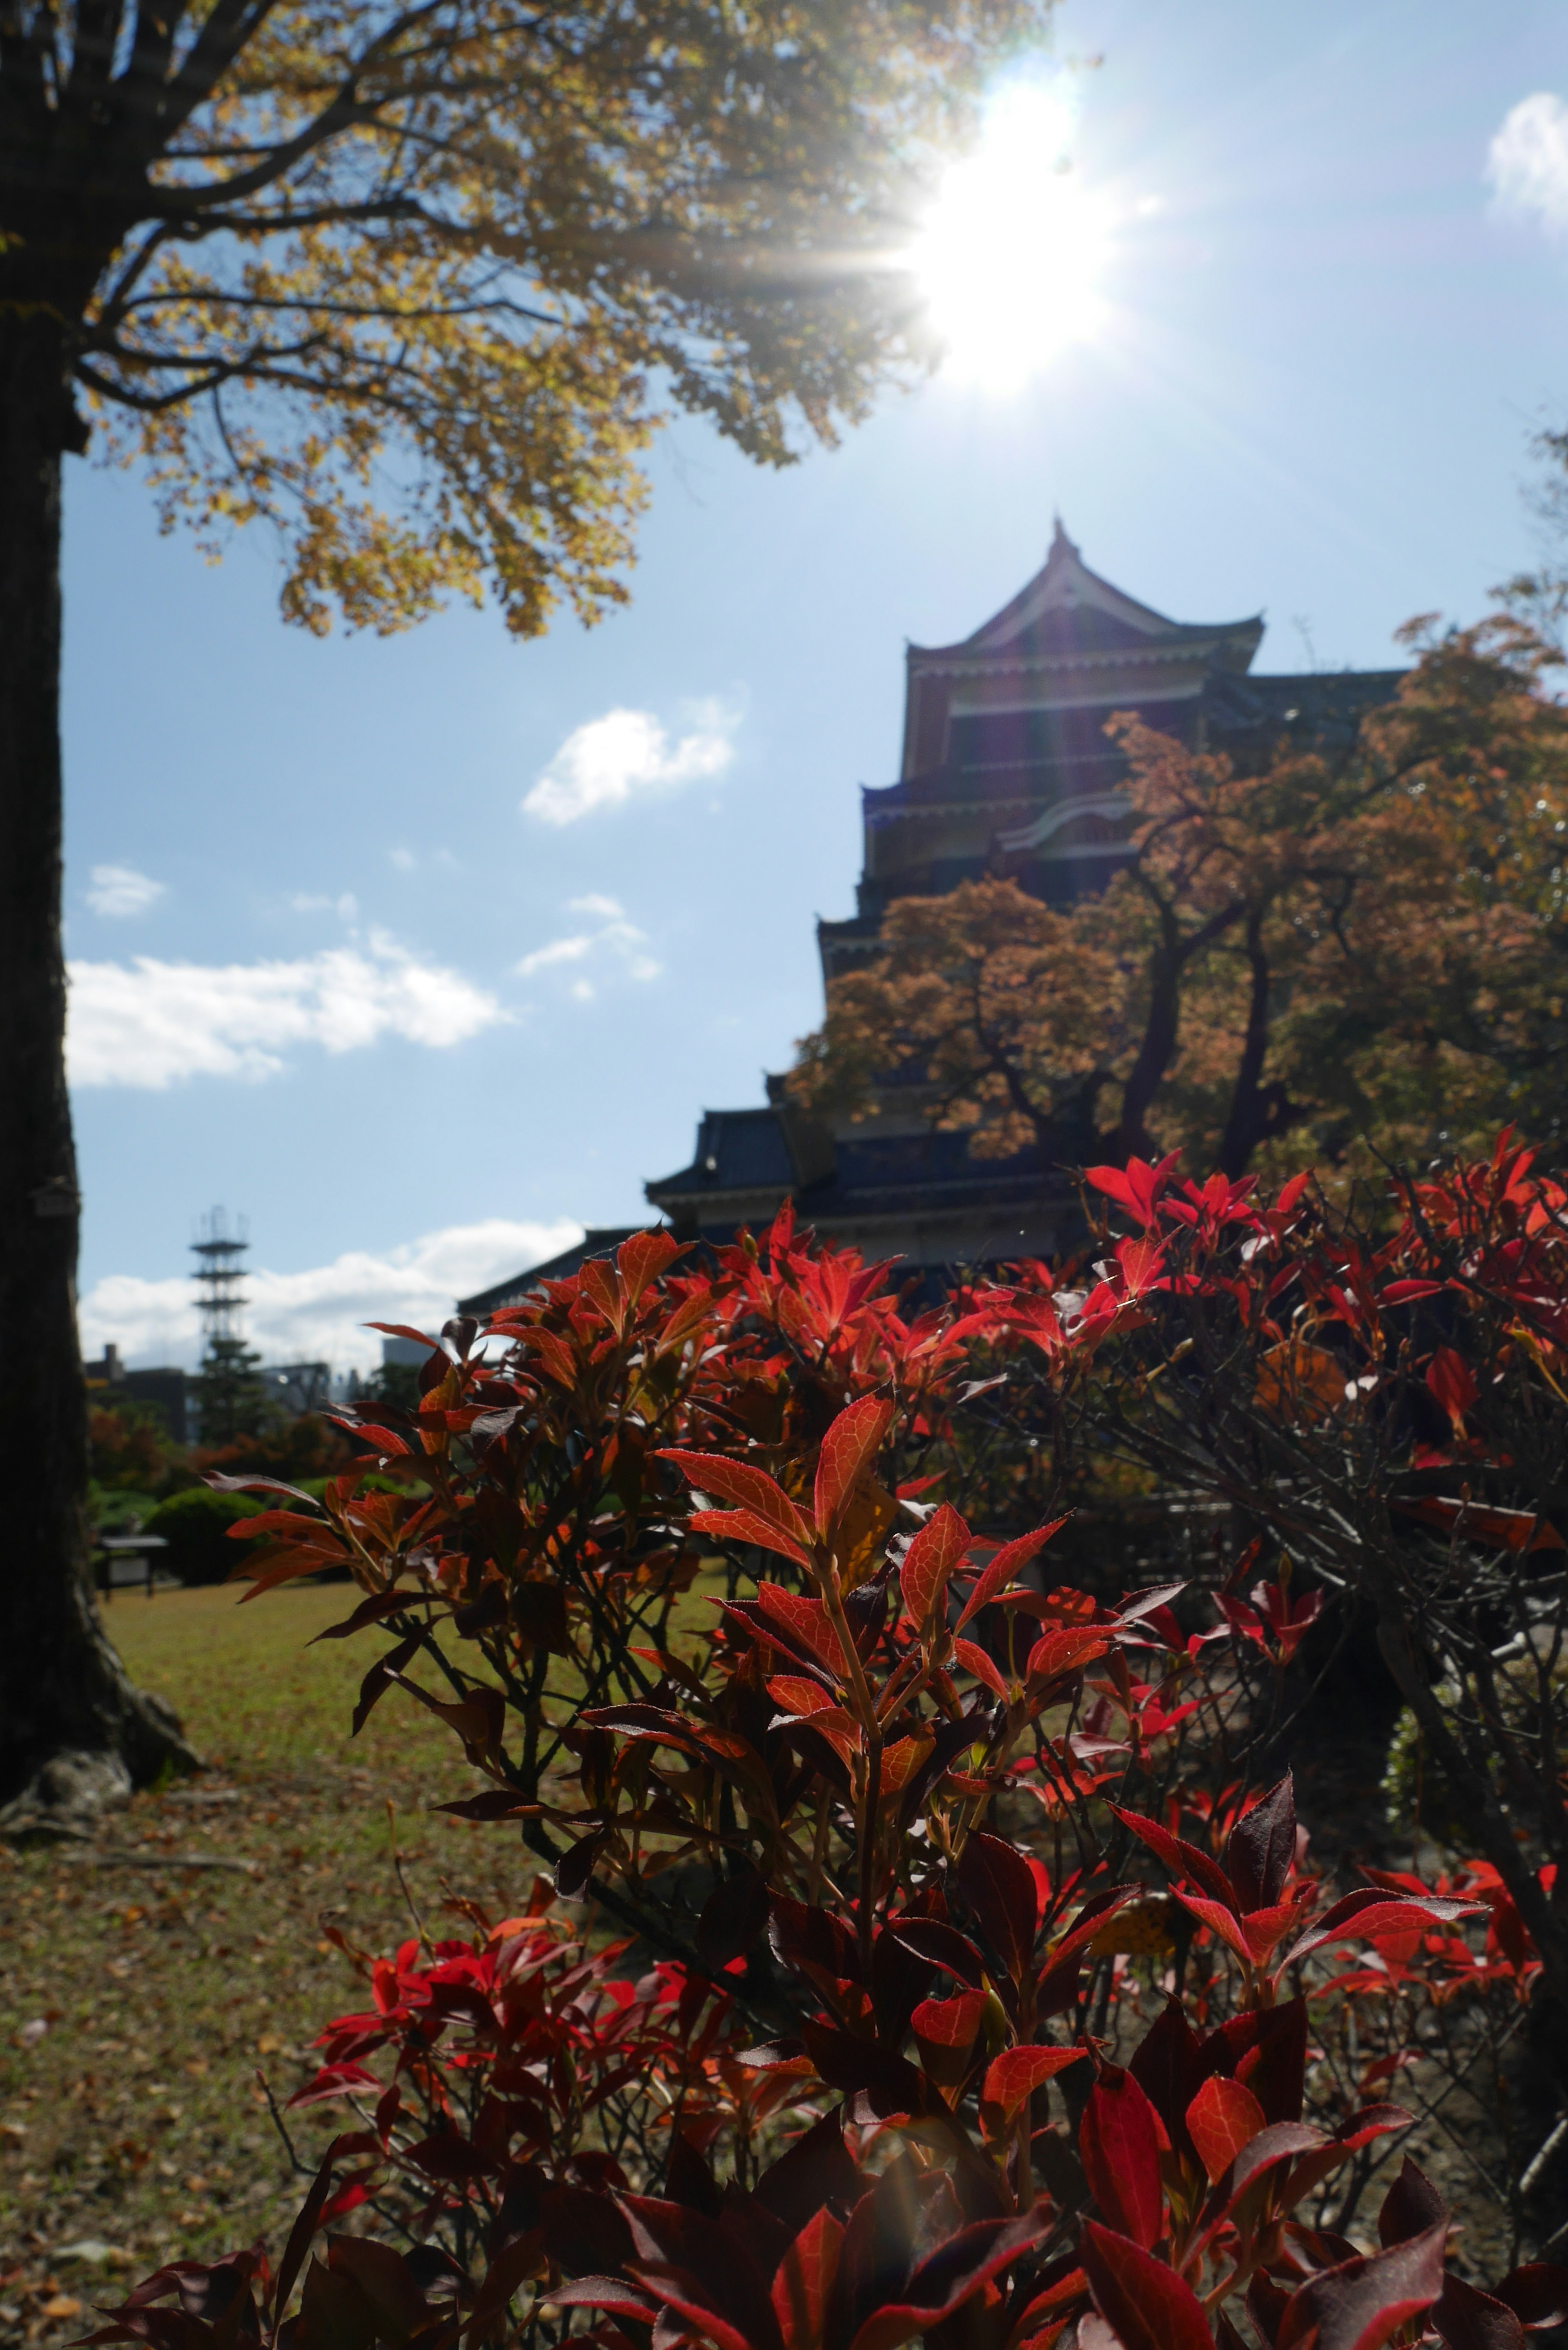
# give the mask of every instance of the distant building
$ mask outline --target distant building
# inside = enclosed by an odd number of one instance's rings
[[[109,1344],[102,1357],[83,1365],[90,1399],[110,1406],[120,1400],[153,1405],[161,1415],[171,1441],[182,1446],[190,1440],[189,1374],[173,1366],[129,1370],[122,1362],[116,1346]]]
[[[864,855],[854,917],[817,924],[825,984],[873,954],[886,909],[899,895],[936,895],[988,874],[1006,877],[1057,906],[1101,890],[1131,857],[1121,754],[1104,731],[1113,712],[1130,712],[1196,750],[1225,751],[1245,766],[1280,745],[1348,746],[1363,714],[1393,696],[1401,671],[1251,674],[1265,625],[1261,616],[1208,625],[1172,621],[1091,572],[1059,523],[1043,569],[966,640],[940,648],[909,647],[901,775],[892,785],[862,790]],[[933,1131],[913,1100],[907,1114],[885,1107],[872,1126],[808,1118],[788,1101],[783,1076],[769,1076],[763,1106],[703,1112],[691,1164],[645,1186],[646,1195],[679,1238],[730,1239],[738,1224],[763,1225],[787,1196],[824,1237],[929,1271],[1054,1250],[1075,1211],[1071,1189],[1033,1149],[999,1161],[971,1159],[964,1136]],[[624,1233],[591,1232],[576,1251],[463,1302],[463,1310],[492,1311],[544,1278],[611,1249]]]
[[[325,1410],[331,1398],[331,1367],[323,1361],[305,1361],[277,1365],[263,1365],[255,1375],[269,1401],[291,1417]]]
[[[382,1336],[381,1358],[383,1367],[396,1366],[422,1368],[429,1357],[429,1349],[416,1340]]]

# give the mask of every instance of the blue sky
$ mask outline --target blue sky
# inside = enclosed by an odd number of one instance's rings
[[[1541,552],[1527,498],[1531,432],[1568,419],[1568,17],[1558,0],[1338,0],[1262,8],[1235,0],[1064,0],[1055,50],[1104,59],[1078,78],[1073,180],[1107,220],[1094,331],[1007,388],[949,369],[826,454],[763,475],[688,421],[659,444],[629,608],[589,632],[567,619],[530,646],[464,608],[400,639],[306,638],[279,621],[275,548],[253,530],[213,568],[182,537],[162,538],[138,479],[73,462],[67,500],[67,933],[84,1193],[83,1336],[141,1360],[194,1358],[186,1270],[194,1218],[217,1201],[250,1218],[257,1336],[267,1351],[369,1360],[364,1317],[416,1318],[595,1223],[635,1220],[644,1179],[685,1162],[701,1107],[750,1102],[821,1011],[813,917],[850,912],[859,859],[858,787],[896,775],[905,643],[965,636],[1039,567],[1057,509],[1094,568],[1180,619],[1268,616],[1261,669],[1390,664],[1394,629],[1416,611],[1477,618],[1491,586]],[[1488,155],[1506,123],[1501,194]]]

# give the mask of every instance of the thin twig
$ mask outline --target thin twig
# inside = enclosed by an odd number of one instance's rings
[[[259,2066],[254,2068],[255,2076],[264,2093],[271,2118],[288,2157],[293,2171],[301,2176],[314,2176],[310,2167],[300,2160],[289,2135],[265,2073]]]
[[[428,1955],[433,1956],[433,1950],[421,1916],[412,1895],[405,1872],[395,1833],[395,1806],[390,1798],[386,1803],[389,1838],[395,1871],[420,1943]]]
[[[1519,2191],[1521,2197],[1528,2195],[1555,2149],[1568,2134],[1568,2115],[1564,2115],[1557,2122],[1520,2178]]]

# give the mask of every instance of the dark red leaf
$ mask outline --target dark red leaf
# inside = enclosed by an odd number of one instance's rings
[[[1029,1970],[1038,1917],[1038,1887],[1027,1862],[1013,1846],[983,1831],[973,1831],[966,1840],[958,1867],[958,1882],[998,1958],[1015,1983],[1021,1983]]]
[[[1223,1869],[1207,1854],[1151,1820],[1112,1804],[1109,1808],[1162,1862],[1173,1877],[1188,1877],[1202,1887],[1206,1894],[1227,1907],[1234,1908],[1234,1891]]]
[[[1406,2322],[1430,2308],[1443,2290],[1446,2228],[1438,2225],[1407,2242],[1373,2255],[1357,2256],[1315,2276],[1293,2294],[1286,2307],[1279,2331],[1277,2350],[1291,2350],[1310,2341],[1314,2350],[1379,2350]]]
[[[1483,1912],[1483,1904],[1432,1895],[1392,1897],[1375,1887],[1354,1892],[1336,1901],[1317,1923],[1289,1949],[1281,1966],[1294,1963],[1320,1947],[1335,1940],[1369,1939],[1388,1929],[1417,1924],[1423,1916],[1437,1923],[1449,1923]]]
[[[1213,2338],[1196,2294],[1186,2282],[1137,2243],[1090,2220],[1085,2227],[1080,2254],[1097,2311],[1127,2350],[1214,2350]]]
[[[1079,2151],[1088,2185],[1101,2213],[1116,2230],[1147,2251],[1162,2233],[1163,2206],[1159,2170],[1159,2126],[1153,2106],[1131,2073],[1107,2064],[1086,2101],[1079,2128]]]
[[[814,2350],[821,2341],[824,2314],[831,2293],[844,2234],[842,2224],[827,2210],[820,2207],[798,2231],[774,2272],[770,2297],[787,2350]]]
[[[1449,2350],[1526,2350],[1526,2332],[1516,2313],[1504,2303],[1477,2289],[1450,2272],[1444,2278],[1443,2290],[1432,2313],[1432,2324]]]
[[[1513,2310],[1528,2331],[1545,2330],[1568,2322],[1568,2268],[1555,2263],[1540,2262],[1520,2265],[1496,2287],[1496,2296]]]
[[[1443,2198],[1416,2163],[1407,2156],[1379,2210],[1377,2225],[1380,2242],[1385,2248],[1407,2241],[1446,2220],[1448,2216]]]
[[[1269,1908],[1281,1901],[1295,1855],[1296,1822],[1292,1775],[1289,1772],[1236,1823],[1227,1841],[1222,1861],[1242,1914]]]

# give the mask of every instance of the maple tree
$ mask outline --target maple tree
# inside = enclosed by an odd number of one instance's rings
[[[0,8],[0,1419],[4,1482],[19,1496],[0,1590],[0,1799],[39,1773],[33,1804],[111,1792],[183,1752],[168,1715],[130,1688],[97,1624],[86,1576],[86,1417],[71,1299],[79,1201],[63,1062],[65,983],[60,938],[60,459],[88,444],[145,459],[165,522],[187,518],[212,548],[233,525],[265,518],[282,535],[288,619],[400,629],[452,597],[493,596],[514,634],[536,634],[563,597],[586,619],[619,599],[643,488],[636,460],[666,411],[699,411],[753,458],[774,464],[863,414],[878,383],[919,364],[921,328],[897,252],[914,200],[997,56],[1041,29],[1048,0],[674,0],[650,8],[612,0],[5,0]]]
[[[1182,1148],[1191,1164],[1238,1175],[1262,1156],[1355,1159],[1366,1141],[1397,1157],[1473,1145],[1508,1117],[1547,1139],[1559,1133],[1563,990],[1568,972],[1563,858],[1568,814],[1568,712],[1545,689],[1552,650],[1516,621],[1497,619],[1471,631],[1414,631],[1420,656],[1392,704],[1367,716],[1349,750],[1284,749],[1252,770],[1185,747],[1127,716],[1111,723],[1125,760],[1133,858],[1103,895],[1054,909],[1002,878],[966,882],[943,897],[895,899],[884,919],[877,958],[830,983],[824,1025],[803,1042],[791,1091],[819,1112],[865,1118],[913,1104],[982,1157],[1037,1145],[1047,1166]]]

